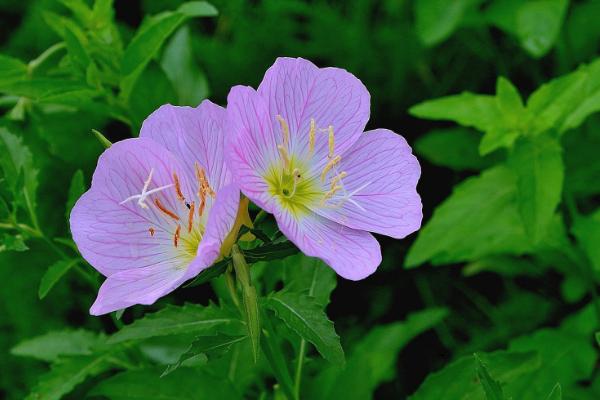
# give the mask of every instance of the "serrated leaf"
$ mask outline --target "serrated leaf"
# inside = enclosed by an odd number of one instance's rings
[[[230,350],[232,346],[247,339],[247,336],[231,336],[220,334],[213,336],[200,336],[195,339],[184,353],[180,355],[178,361],[174,364],[169,365],[166,370],[162,373],[161,377],[170,374],[182,365],[185,365],[185,362],[199,356],[204,355],[208,361],[222,356]]]
[[[328,318],[323,309],[314,298],[304,294],[289,292],[278,292],[266,298],[265,304],[267,308],[273,310],[276,314],[284,323],[301,337],[312,343],[323,357],[334,364],[342,364],[345,362],[343,350],[341,346],[339,337],[335,331],[333,324]]]
[[[447,316],[447,311],[443,309],[427,309],[409,315],[405,321],[377,326],[360,339],[349,354],[346,367],[342,369],[335,366],[330,366],[321,370],[312,384],[309,398],[326,400],[331,399],[362,400],[372,399],[374,391],[381,383],[392,380],[395,375],[396,361],[399,351],[415,337],[433,327]]]
[[[120,85],[122,90],[121,96],[125,99],[128,99],[135,84],[142,71],[159,50],[168,37],[184,22],[188,19],[194,17],[213,16],[217,15],[216,9],[208,3],[200,1],[196,2],[190,2],[182,4],[176,11],[166,12],[151,17],[143,23],[129,44],[124,53],[121,66],[122,81]]]
[[[432,217],[420,231],[416,240],[410,249],[405,262],[406,267],[415,267],[427,261],[437,264],[475,260],[487,255],[500,254],[521,254],[531,248],[516,206],[516,180],[513,173],[503,165],[484,171],[481,175],[467,179],[455,187],[452,195],[436,208]]]
[[[145,316],[124,327],[109,339],[108,343],[112,344],[130,340],[139,340],[159,336],[183,334],[211,335],[220,332],[237,335],[245,332],[244,323],[230,310],[211,304],[205,307],[198,305],[188,304],[183,306],[168,306],[160,311]]]
[[[160,379],[161,370],[157,369],[143,369],[123,372],[100,382],[97,386],[90,391],[91,396],[103,396],[112,400],[145,400],[149,399],[178,400],[194,400],[208,398],[212,400],[232,400],[241,399],[240,395],[228,380],[214,376],[207,372],[190,368],[180,369]]]
[[[452,33],[459,25],[470,2],[469,0],[444,1],[445,0],[417,0],[415,3],[415,8],[416,30],[421,40],[425,45],[430,46],[440,43],[449,37]]]
[[[60,360],[51,366],[50,371],[39,377],[36,385],[25,400],[58,400],[70,392],[78,385],[83,382],[88,378],[99,374],[107,370],[112,366],[109,361],[110,353],[101,353],[96,355],[80,356],[74,356]]]
[[[93,348],[104,342],[104,337],[93,332],[82,330],[65,330],[50,332],[40,336],[25,340],[21,342],[11,349],[11,354],[23,357],[29,357],[49,362],[57,361],[59,357],[79,355],[91,355]]]
[[[548,135],[541,135],[536,137],[519,141],[514,148],[509,157],[508,164],[515,173],[517,178],[517,204],[527,233],[531,238],[534,244],[539,242],[543,237],[554,215],[556,208],[560,202],[562,191],[564,175],[564,168],[562,158],[562,148],[557,140]]]
[[[68,221],[71,211],[74,205],[79,198],[85,191],[84,175],[82,170],[77,170],[73,176],[70,183],[68,193],[66,205],[66,210],[65,214]]]
[[[488,369],[479,356],[475,353],[475,357],[477,361],[477,376],[484,390],[486,400],[509,400],[505,396],[501,385],[499,381],[494,380],[490,375]]]
[[[475,356],[465,356],[447,365],[442,369],[429,375],[413,395],[408,398],[412,400],[430,400],[447,398],[457,400],[485,400],[485,392],[477,377]],[[479,358],[488,366],[489,372],[495,379],[505,382],[510,382],[518,377],[525,376],[539,368],[540,359],[535,352],[497,351],[492,353],[478,353]]]
[[[76,265],[79,260],[77,259],[71,259],[69,260],[60,260],[51,265],[47,270],[42,277],[38,290],[38,297],[41,299],[45,298],[48,293],[61,278],[72,268]]]

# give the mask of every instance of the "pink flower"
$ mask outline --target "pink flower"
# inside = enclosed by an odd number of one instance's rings
[[[369,118],[370,97],[366,88],[356,77],[344,70],[335,68],[318,68],[305,59],[279,58],[267,72],[257,91],[249,87],[235,86],[228,96],[227,118],[231,150],[227,152],[228,164],[241,191],[254,202],[275,216],[281,231],[307,255],[321,258],[343,277],[354,280],[362,279],[374,272],[381,261],[380,246],[369,231],[401,239],[420,228],[422,217],[422,205],[416,187],[420,174],[420,167],[409,146],[402,137],[389,130],[379,129],[362,133]]]
[[[78,201],[71,212],[70,223],[73,237],[82,255],[94,268],[107,277],[90,311],[95,316],[138,304],[151,304],[214,263],[220,256],[222,244],[234,225],[240,199],[239,189],[233,184],[231,175],[224,163],[225,133],[223,129],[225,110],[205,100],[198,108],[162,106],[145,120],[139,138],[125,140],[114,144],[101,155],[94,173],[91,188]]]

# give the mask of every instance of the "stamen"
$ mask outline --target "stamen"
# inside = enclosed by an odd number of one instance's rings
[[[280,123],[283,136],[283,146],[287,147],[288,145],[290,136],[289,127],[286,121],[281,115],[277,115],[276,117],[279,122]]]
[[[200,199],[200,203],[198,211],[199,216],[202,217],[205,208],[206,202],[206,198],[204,194],[205,193],[203,193]]]
[[[179,217],[173,212],[168,209],[162,204],[158,198],[157,197],[154,201],[154,202],[158,209],[168,216],[172,218],[177,221],[179,221]]]
[[[286,168],[287,170],[290,166],[291,162],[287,150],[284,146],[280,145],[277,146],[277,147],[284,163],[285,170]]]
[[[179,179],[176,173],[173,173],[173,178],[176,192],[179,199],[179,200],[184,201],[185,201],[185,199],[181,191],[181,189]]]
[[[335,165],[339,163],[341,159],[341,155],[337,155],[329,160],[329,161],[324,168],[321,174],[321,181],[324,183],[326,179],[327,174]]]
[[[330,125],[328,129],[329,134],[328,138],[328,142],[329,152],[328,156],[330,159],[334,157],[334,139],[335,141],[334,134],[334,130],[332,125]]]
[[[332,190],[339,182],[340,184],[341,180],[347,176],[347,172],[343,171],[331,179],[331,183],[330,184]]]
[[[190,205],[188,216],[188,232],[191,232],[192,230],[193,224],[193,220],[195,208],[195,202],[192,202]]]
[[[178,242],[179,242],[181,226],[179,225],[177,225],[176,231],[175,231],[173,239],[175,248],[176,247],[178,247]]]
[[[338,186],[334,186],[331,190],[326,193],[325,194],[321,201],[322,205],[323,204],[328,200],[334,196],[336,192],[343,188],[341,187],[343,186],[336,185]]]
[[[154,236],[155,232],[155,229],[152,227],[150,227],[149,230],[150,235],[153,236]]]
[[[310,121],[309,140],[309,153],[312,155],[314,153],[316,137],[316,125],[315,121],[312,117]]]
[[[210,186],[204,170],[204,169],[200,167],[196,161],[195,165],[196,175],[198,180],[199,186],[198,197],[202,197],[201,193],[204,193],[204,197],[207,194],[214,198],[217,196]]]

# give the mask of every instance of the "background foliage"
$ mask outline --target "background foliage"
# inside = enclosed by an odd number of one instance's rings
[[[290,398],[331,399],[405,398],[416,399],[600,399],[600,370],[594,333],[600,330],[597,285],[600,280],[600,65],[598,56],[600,3],[596,0],[484,0],[228,1],[201,2],[163,1],[6,0],[1,2],[0,121],[0,396],[9,399],[107,398],[118,399],[179,398],[183,399]],[[142,120],[161,103],[195,105],[207,97],[222,105],[232,84],[256,85],[276,56],[305,56],[321,66],[342,66],[358,76],[372,92],[372,117],[368,127],[387,127],[406,136],[424,167],[419,189],[424,201],[425,225],[418,235],[402,242],[381,238],[385,261],[375,275],[362,282],[342,281],[320,263],[297,254],[279,238],[269,218],[257,226],[264,235],[246,255],[252,264],[252,282],[241,282],[239,296],[258,299],[261,326],[253,326],[250,308],[237,308],[226,290],[226,274],[207,282],[208,275],[151,307],[138,307],[97,319],[87,314],[101,279],[79,256],[70,239],[67,218],[73,203],[87,187],[102,146],[92,132],[94,128],[113,141],[137,135]]]

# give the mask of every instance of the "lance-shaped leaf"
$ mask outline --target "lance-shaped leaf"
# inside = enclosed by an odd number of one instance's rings
[[[343,364],[345,361],[344,353],[340,343],[339,337],[335,331],[333,323],[329,320],[322,307],[315,298],[306,294],[283,291],[284,292],[278,292],[268,297],[265,302],[266,307],[274,311],[281,320],[301,337],[312,343],[323,357],[332,363],[337,364]]]
[[[60,260],[51,265],[44,274],[41,280],[40,285],[38,291],[38,297],[41,299],[45,298],[46,296],[56,283],[72,268],[76,265],[79,259],[71,259],[69,260]]]
[[[479,379],[484,390],[485,394],[487,400],[510,400],[504,395],[502,387],[500,382],[495,380],[491,377],[487,368],[479,356],[475,353],[475,357],[477,361],[477,376]]]
[[[57,361],[60,356],[86,355],[91,355],[93,348],[100,345],[105,340],[104,336],[85,330],[64,330],[50,332],[46,334],[22,341],[11,349],[11,354],[24,357],[29,357],[49,362]]]

